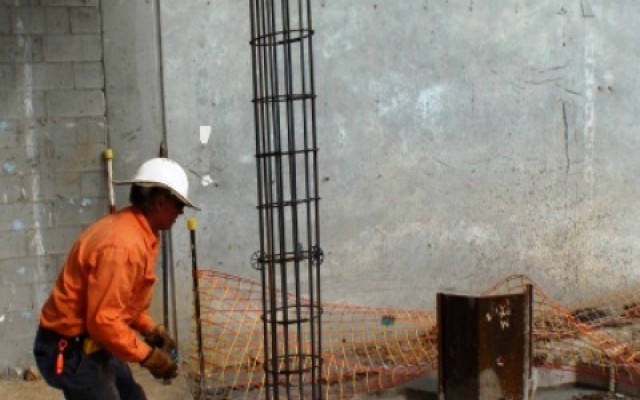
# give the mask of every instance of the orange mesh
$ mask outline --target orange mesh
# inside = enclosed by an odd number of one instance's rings
[[[435,312],[382,308],[374,308],[324,302],[322,317],[322,382],[323,398],[328,400],[349,399],[361,394],[390,389],[420,376],[438,372],[437,318]],[[522,293],[528,284],[533,285],[533,362],[535,366],[606,375],[614,368],[617,380],[638,385],[640,370],[640,336],[636,324],[640,315],[640,286],[602,296],[593,301],[563,307],[552,300],[528,276],[516,275],[503,279],[482,295]],[[260,283],[218,271],[198,270],[205,377],[203,385],[206,399],[264,399],[264,366],[262,310],[261,305],[262,287]],[[190,378],[195,398],[199,398],[200,364],[198,354],[195,350],[191,358]],[[301,343],[310,343],[310,338],[302,338]]]

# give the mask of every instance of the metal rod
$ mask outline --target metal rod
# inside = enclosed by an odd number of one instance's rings
[[[198,399],[204,399],[205,393],[205,357],[203,349],[203,340],[201,318],[201,312],[200,297],[198,275],[198,268],[196,244],[196,235],[197,221],[194,217],[187,220],[187,226],[190,233],[190,243],[192,263],[192,276],[194,303],[194,310],[196,329],[197,346],[199,366],[200,375],[199,384],[199,394]]]
[[[166,231],[162,233],[163,281],[163,320],[166,328],[169,329],[169,318],[168,303],[169,297],[171,294],[172,319],[171,331],[174,336],[176,343],[174,358],[178,358],[178,349],[179,343],[177,323],[177,310],[175,288],[175,272],[173,268],[172,236],[170,231]],[[163,60],[162,25],[161,4],[161,0],[155,0],[154,4],[155,10],[155,20],[157,52],[158,76],[160,109],[161,111],[162,140],[160,152],[160,157],[168,157],[167,132],[167,126],[164,77]]]
[[[169,330],[169,303],[168,299],[169,295],[169,281],[168,277],[169,263],[169,256],[168,243],[166,231],[161,232],[162,261],[162,282],[163,318],[163,325]],[[168,157],[168,151],[165,140],[162,140],[159,151],[159,157]]]
[[[163,300],[163,324],[173,334],[176,344],[175,349],[173,349],[171,356],[176,362],[179,357],[179,342],[177,324],[177,311],[175,286],[175,274],[172,249],[172,237],[171,230],[161,231],[162,263],[162,278]],[[168,149],[165,139],[160,144],[159,157],[168,157]],[[171,317],[169,314],[171,310]]]

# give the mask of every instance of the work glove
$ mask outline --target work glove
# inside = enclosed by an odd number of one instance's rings
[[[145,337],[145,341],[150,345],[158,348],[169,354],[171,354],[176,348],[176,343],[174,339],[168,333],[166,328],[162,325],[158,325],[150,331]]]
[[[176,363],[172,362],[167,353],[157,348],[152,348],[152,349],[148,356],[141,362],[141,366],[149,370],[154,377],[158,379],[172,379],[177,377],[177,369],[178,367]]]

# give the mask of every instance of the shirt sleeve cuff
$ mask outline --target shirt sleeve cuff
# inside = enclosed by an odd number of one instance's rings
[[[135,354],[136,360],[132,360],[135,362],[141,363],[145,360],[150,356],[153,349],[152,347],[145,343],[144,344],[137,349],[136,348]]]
[[[139,317],[131,326],[144,336],[146,335],[157,325],[148,315],[144,314]]]

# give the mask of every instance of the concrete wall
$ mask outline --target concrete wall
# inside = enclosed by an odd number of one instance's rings
[[[640,143],[637,112],[640,87],[637,71],[640,54],[635,28],[640,18],[640,3],[632,0],[574,0],[426,1],[314,0],[314,38],[321,187],[322,286],[324,299],[373,306],[399,306],[434,310],[436,291],[480,292],[512,272],[530,274],[553,297],[564,303],[639,280],[635,254],[639,234],[638,187],[635,181],[640,165],[634,154]],[[25,9],[0,1],[0,114],[1,185],[0,226],[4,239],[0,245],[1,290],[0,331],[13,333],[13,344],[0,346],[0,365],[21,362],[28,356],[28,340],[14,332],[31,330],[42,296],[79,226],[105,209],[100,169],[104,108],[108,117],[108,139],[116,153],[116,176],[127,176],[139,162],[156,154],[160,141],[166,136],[170,155],[188,167],[194,198],[204,211],[186,215],[198,217],[200,265],[258,279],[249,256],[258,249],[258,236],[248,3],[235,0],[161,2],[162,60],[159,64],[155,2],[114,2],[103,5],[106,102],[87,110],[85,100],[74,104],[68,95],[74,91],[101,99],[101,80],[74,78],[81,71],[100,69],[92,44],[99,32],[72,31],[77,13],[94,12],[97,4],[67,1]],[[184,220],[172,231],[183,346],[188,346],[191,317],[189,247]],[[81,160],[67,165],[79,149],[64,140],[82,132],[99,132]],[[27,10],[32,21],[43,20],[40,30],[27,34],[10,21]],[[57,87],[72,78],[47,79],[38,86],[37,69],[47,67],[62,75],[74,72],[73,87]],[[46,24],[50,14],[69,18],[69,23]],[[211,137],[200,136],[200,126],[212,126]],[[118,205],[126,203],[125,193],[118,191]],[[79,129],[92,123],[96,130]]]
[[[55,279],[70,241],[88,223],[107,210],[103,174],[102,154],[106,139],[104,81],[100,16],[96,1],[81,0],[44,1],[0,1],[0,166],[0,326],[0,368],[4,373],[8,367],[34,364],[30,351],[40,306],[48,294],[51,282]]]
[[[328,0],[314,2],[315,51],[320,158],[322,246],[326,255],[323,267],[323,298],[367,305],[401,306],[433,309],[436,291],[481,292],[499,279],[513,273],[528,273],[558,300],[566,302],[638,279],[634,249],[638,238],[635,177],[640,165],[627,151],[636,149],[640,140],[635,128],[640,83],[634,71],[640,56],[632,29],[640,14],[637,2],[567,1],[352,1]],[[195,184],[194,197],[203,205],[201,263],[257,279],[248,258],[258,247],[255,183],[248,7],[243,2],[230,1],[163,3],[163,34],[169,140],[174,156],[189,166]],[[200,125],[213,125],[213,134],[206,144],[199,140]],[[188,262],[186,240],[179,234],[179,261]]]

